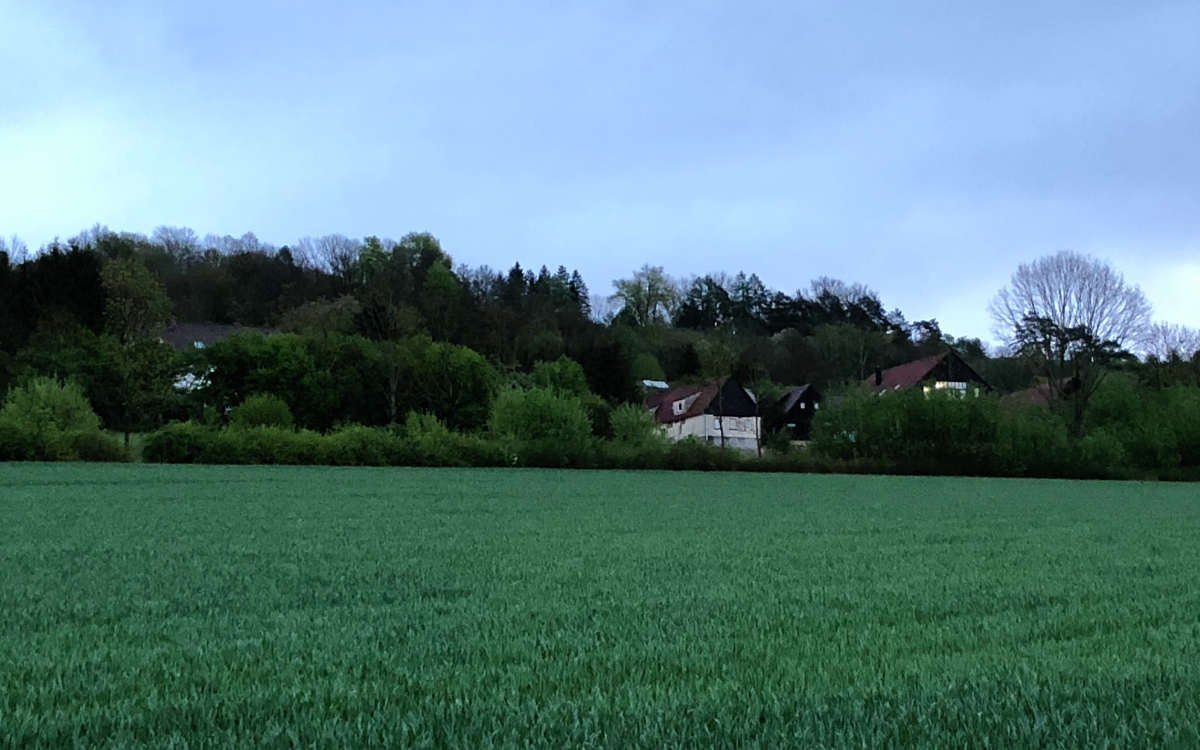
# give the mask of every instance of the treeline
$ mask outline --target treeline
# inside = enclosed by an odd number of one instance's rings
[[[109,460],[128,456],[131,434],[147,433],[146,456],[155,460],[426,464],[920,471],[1052,476],[1170,475],[1191,470],[1196,436],[1182,422],[1200,385],[1200,357],[1112,358],[1102,369],[1115,372],[1089,405],[1087,422],[1071,421],[1063,403],[1029,409],[1028,398],[1000,398],[1046,380],[1035,356],[990,356],[978,339],[949,337],[933,319],[910,322],[867,287],[822,277],[794,295],[770,289],[755,274],[711,275],[680,281],[649,265],[614,283],[614,295],[593,297],[577,271],[456,267],[431,234],[409,234],[397,241],[332,235],[274,249],[252,236],[200,238],[189,230],[163,227],[151,237],[96,229],[19,257],[0,250],[0,391],[7,392],[0,418],[0,458]],[[757,392],[768,426],[785,385],[815,384],[830,396],[815,427],[813,452],[793,452],[783,431],[764,435],[767,456],[749,461],[703,445],[662,443],[639,402],[641,379],[693,381],[730,375]],[[995,389],[990,397],[949,404],[906,393],[871,399],[854,390],[875,370],[949,349],[962,355]],[[161,338],[171,321],[243,326],[248,329],[205,347],[176,351]],[[277,419],[248,419],[264,398],[287,414]],[[1124,411],[1110,406],[1120,383]],[[116,446],[101,430],[124,434]]]
[[[137,284],[105,286],[102,269],[115,261],[135,262],[165,297],[164,317],[178,321],[241,325],[304,334],[355,334],[374,341],[396,341],[415,335],[470,348],[504,372],[528,372],[536,362],[567,356],[583,365],[593,391],[611,403],[635,400],[634,384],[643,378],[674,380],[733,374],[742,379],[827,386],[953,346],[1003,388],[1021,387],[1032,380],[1032,372],[1017,360],[989,359],[978,339],[955,339],[944,334],[935,320],[907,321],[899,310],[887,310],[877,294],[863,286],[820,277],[807,290],[789,294],[768,288],[755,274],[711,275],[684,281],[668,279],[661,269],[647,267],[616,283],[616,294],[592,296],[580,274],[565,267],[526,269],[516,262],[507,272],[454,266],[435,238],[418,232],[394,241],[372,237],[357,241],[333,234],[274,249],[252,236],[199,238],[192,230],[162,227],[149,237],[97,228],[18,260],[0,253],[0,389],[17,379],[37,374],[73,375],[70,362],[49,361],[92,346],[85,335],[127,335],[128,323],[110,319],[105,310],[137,303]]]

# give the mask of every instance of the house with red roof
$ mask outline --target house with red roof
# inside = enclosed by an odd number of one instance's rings
[[[759,451],[761,432],[761,421],[757,401],[754,395],[730,377],[722,380],[694,385],[681,386],[650,396],[646,404],[669,439],[678,440],[694,437],[705,442],[755,453]]]
[[[986,381],[952,349],[943,353],[885,369],[877,369],[874,375],[865,381],[866,387],[878,394],[918,387],[922,388],[926,393],[945,390],[962,396],[971,395],[978,396],[981,392],[992,390]]]

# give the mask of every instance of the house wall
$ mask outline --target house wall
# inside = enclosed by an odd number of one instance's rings
[[[760,417],[719,417],[707,414],[703,414],[663,426],[669,438],[676,441],[691,437],[719,445],[721,441],[721,427],[720,420],[724,419],[724,446],[757,453],[759,436],[761,429]]]

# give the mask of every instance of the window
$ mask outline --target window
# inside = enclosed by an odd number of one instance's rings
[[[932,386],[928,385],[923,386],[923,392],[927,395],[933,391],[947,391],[961,397],[965,397],[967,392],[967,383],[959,381],[935,381]]]

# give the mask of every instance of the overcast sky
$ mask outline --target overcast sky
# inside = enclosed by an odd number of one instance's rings
[[[308,235],[434,233],[457,263],[579,268],[594,293],[609,293],[612,281],[649,262],[676,276],[744,270],[791,294],[821,274],[869,284],[910,319],[937,318],[948,333],[989,338],[988,301],[1019,263],[1067,248],[1106,258],[1147,291],[1160,319],[1200,326],[1200,2],[820,2],[362,2],[306,7],[294,2],[0,2],[0,235],[18,234],[33,247],[96,224],[149,234],[160,223],[233,236],[249,231],[278,246]]]

